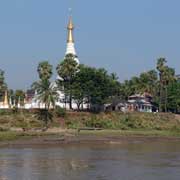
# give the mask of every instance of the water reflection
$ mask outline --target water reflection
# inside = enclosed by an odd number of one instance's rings
[[[63,180],[90,180],[94,179],[101,180],[107,180],[111,179],[116,180],[145,180],[171,180],[169,179],[179,180],[180,174],[180,143],[174,142],[153,142],[151,143],[140,143],[116,145],[76,145],[52,148],[16,149],[0,149],[0,180],[7,180],[11,179],[16,180],[47,180],[51,179],[54,180],[58,179]]]

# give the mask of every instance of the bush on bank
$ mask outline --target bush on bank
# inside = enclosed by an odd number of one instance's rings
[[[167,130],[180,131],[180,117],[176,115],[170,113],[164,114],[166,113],[155,113],[157,114],[149,113],[126,113],[128,114],[118,112],[104,113],[96,114],[85,112],[68,112],[60,108],[58,108],[50,113],[54,114],[53,115],[53,122],[48,125],[51,127],[62,127],[62,121],[64,121],[63,129],[64,128],[74,129],[84,127],[90,127],[108,129],[130,130],[132,129],[139,130],[137,129],[152,130]],[[10,111],[0,110],[0,131],[6,130],[12,127],[23,128],[39,128],[43,127],[43,122],[38,120],[36,117],[36,110],[31,111],[21,110],[23,111],[18,110],[15,114],[12,110]]]
[[[69,115],[67,119],[66,118],[66,123],[67,127],[71,128],[86,127],[91,127],[107,129],[117,129],[124,130],[137,129],[158,130],[180,130],[180,119],[177,119],[175,115],[173,114],[162,114],[156,113],[158,114],[144,113],[126,113],[128,114],[120,113],[111,113],[105,114],[107,113],[102,113],[100,114],[89,114],[87,115],[83,114],[76,116]]]

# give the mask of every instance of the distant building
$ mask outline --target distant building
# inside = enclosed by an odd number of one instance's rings
[[[139,94],[136,94],[129,97],[128,102],[128,110],[131,111],[146,112],[153,112],[152,96],[150,94],[146,93],[142,94],[143,95]]]
[[[146,93],[142,94],[137,94],[130,96],[129,95],[128,101],[124,101],[116,99],[111,102],[113,103],[105,104],[104,107],[105,111],[114,111],[131,112],[136,112],[134,111],[141,112],[152,112],[156,111],[156,109],[154,105],[152,103],[152,96],[150,94]]]
[[[65,55],[71,54],[74,55],[75,59],[75,60],[79,65],[79,60],[77,55],[76,54],[74,39],[73,33],[74,27],[72,19],[72,17],[70,17],[69,22],[67,28],[67,40],[66,51]],[[28,90],[26,93],[26,96],[24,104],[24,108],[26,109],[43,108],[46,106],[38,100],[36,92],[32,90]],[[64,92],[62,91],[58,91],[58,100],[56,101],[56,105],[61,107],[64,108],[69,109],[69,102],[67,97],[66,99]],[[72,107],[73,109],[77,109],[78,108],[76,103],[74,102],[72,102]],[[55,81],[52,83],[52,87],[56,87],[57,85]],[[56,78],[61,80],[61,77],[58,77]],[[82,106],[85,108],[88,106],[84,105]]]
[[[179,83],[180,81],[180,74],[178,75],[176,75],[176,77]]]
[[[9,109],[10,108],[10,104],[8,98],[8,93],[9,92],[5,91],[3,99],[3,102],[0,102],[0,109]]]

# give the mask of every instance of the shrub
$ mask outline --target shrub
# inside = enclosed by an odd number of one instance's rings
[[[12,113],[15,114],[19,113],[18,112],[18,109],[15,105],[12,109]]]
[[[7,115],[6,110],[0,109],[0,115],[6,115],[6,113]]]
[[[91,118],[86,121],[85,122],[85,126],[88,127],[99,128],[110,129],[114,129],[116,127],[114,122],[112,120],[108,119],[104,119],[100,117],[94,116],[91,117]]]
[[[68,120],[65,122],[67,127],[70,129],[79,129],[77,128],[82,127],[82,124],[78,121],[72,120]]]
[[[55,111],[56,116],[59,117],[65,117],[66,115],[66,109],[64,108],[62,108],[58,106],[56,106]]]
[[[9,128],[5,127],[0,127],[0,132],[4,132],[9,131]]]
[[[48,123],[53,121],[53,114],[49,111],[46,109],[38,109],[40,110],[36,113],[35,117],[39,120],[44,122],[46,128],[47,126],[48,128]]]

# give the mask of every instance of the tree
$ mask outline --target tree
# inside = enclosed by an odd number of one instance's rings
[[[156,92],[157,78],[158,80],[157,73],[155,70],[151,70],[140,74],[139,81],[139,89],[141,93],[145,93],[144,92],[148,93],[152,95],[155,95]]]
[[[52,106],[53,108],[55,105],[55,103],[57,99],[57,89],[54,87],[53,86],[49,80],[47,80],[43,79],[45,80],[40,80],[40,81],[33,84],[32,87],[35,91],[36,89],[37,96],[37,98],[40,102],[44,103],[45,107],[45,109],[50,110],[48,109]]]
[[[15,100],[15,93],[13,89],[9,89],[8,92],[10,103],[10,105],[14,105],[15,103],[14,104]]]
[[[123,100],[128,100],[128,97],[136,92],[135,91],[135,90],[132,84],[132,81],[130,80],[125,80],[124,83],[120,84],[120,89],[121,95],[123,98]]]
[[[168,102],[167,106],[168,110],[174,113],[180,113],[180,82],[176,81],[172,82],[168,85],[167,91],[168,93]]]
[[[54,108],[58,93],[57,95],[57,90],[50,81],[50,79],[52,76],[52,67],[46,60],[45,62],[41,62],[38,67],[38,71],[40,80],[32,85],[32,88],[36,91],[37,95],[37,101],[38,99],[41,103],[45,104],[45,108],[44,109],[40,109],[37,114],[37,118],[44,121],[45,123],[46,128],[47,126],[49,121],[51,121],[53,116],[52,115],[50,111],[50,107],[53,106]]]
[[[159,92],[160,97],[159,100],[159,111],[162,112],[163,110],[163,76],[165,64],[167,62],[165,58],[159,58],[157,61],[157,66],[156,67],[159,73],[159,78],[160,84],[159,82],[160,87]]]
[[[66,98],[65,100],[65,102],[68,97],[69,101],[69,106],[71,110],[72,108],[72,89],[74,78],[76,74],[79,70],[79,67],[76,61],[75,60],[76,57],[72,54],[67,54],[65,57],[65,58],[62,63],[58,64],[57,68],[56,69],[59,76],[60,77],[58,83],[57,81],[58,86],[61,91],[63,90]]]
[[[72,94],[74,96],[72,96],[79,105],[85,102],[90,105],[90,108],[92,111],[94,107],[98,107],[94,109],[94,110],[98,110],[98,108],[103,106],[108,100],[114,96],[118,95],[119,91],[119,84],[115,75],[109,75],[105,69],[98,69],[90,67],[84,65],[80,65],[79,70],[75,75],[74,80]]]
[[[39,63],[37,71],[38,71],[39,77],[41,80],[49,80],[52,76],[52,65],[49,64],[48,61],[44,61],[40,63]]]
[[[168,86],[171,82],[175,81],[175,72],[173,68],[169,68],[168,66],[165,66],[165,70],[163,76],[163,80],[165,91],[165,112],[167,112],[168,108],[167,109],[168,101]]]
[[[4,94],[7,89],[7,84],[5,82],[4,71],[0,69],[0,96],[1,100],[0,98],[1,102],[3,100]]]
[[[17,104],[18,106],[19,102],[22,107],[24,104],[25,92],[22,90],[16,90],[14,94],[14,99],[16,106]]]
[[[159,100],[159,109],[161,113],[164,109],[164,111],[167,112],[168,96],[168,92],[167,91],[169,90],[167,90],[169,83],[175,80],[175,71],[174,69],[169,67],[165,65],[167,61],[166,60],[165,58],[159,58],[157,62],[157,69],[159,73],[159,87],[160,85],[159,92],[160,97]]]
[[[77,79],[73,82],[72,87],[72,98],[75,103],[76,103],[78,110],[80,110],[81,104],[82,106],[85,100],[85,96],[81,83],[77,81]]]

